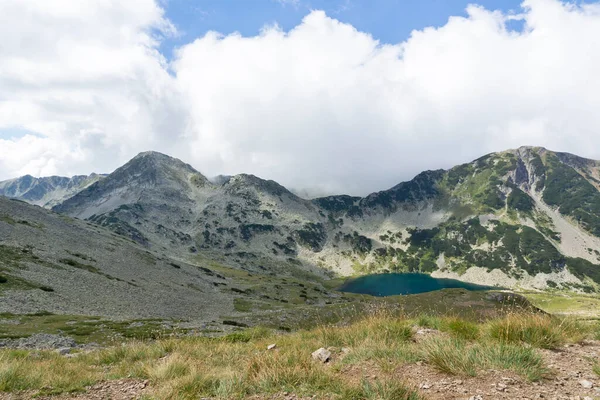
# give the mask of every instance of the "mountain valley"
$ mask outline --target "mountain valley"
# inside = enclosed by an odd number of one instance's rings
[[[381,272],[424,272],[439,277],[450,277],[474,283],[524,289],[565,289],[579,291],[596,291],[600,280],[600,163],[564,153],[555,153],[542,148],[524,147],[520,149],[491,154],[449,170],[425,171],[412,180],[362,198],[343,195],[305,200],[275,182],[244,174],[211,181],[188,164],[156,152],[142,153],[114,172],[98,179],[62,201],[45,203],[54,211],[101,226],[132,240],[148,250],[186,262],[207,258],[251,273],[280,275],[292,270],[326,278]],[[50,187],[39,198],[58,198],[65,190]],[[37,204],[30,194],[5,190],[5,194]],[[11,187],[26,186],[18,180],[11,180]]]

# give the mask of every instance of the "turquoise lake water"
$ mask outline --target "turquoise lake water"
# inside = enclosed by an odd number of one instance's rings
[[[473,284],[451,279],[434,278],[427,274],[413,273],[389,273],[387,274],[380,274],[368,275],[353,279],[345,282],[339,290],[345,292],[363,294],[367,294],[375,296],[385,296],[415,294],[433,291],[448,288],[461,288],[469,290],[488,290],[492,287]]]

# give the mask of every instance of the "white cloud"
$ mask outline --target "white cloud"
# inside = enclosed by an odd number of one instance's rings
[[[174,29],[153,1],[121,2],[97,1],[95,6],[75,10],[69,0],[61,11],[31,7],[32,1],[0,0],[3,12],[0,23],[0,128],[21,127],[44,135],[0,140],[0,179],[19,174],[78,173],[110,170],[137,152],[151,148],[180,157],[208,175],[245,172],[277,180],[290,187],[361,193],[388,187],[424,169],[447,167],[495,151],[531,143],[600,159],[600,78],[600,6],[596,3],[582,6],[566,5],[554,0],[526,0],[517,17],[470,5],[467,17],[451,17],[445,26],[415,31],[405,43],[384,46],[368,35],[315,10],[290,32],[267,26],[257,37],[224,36],[211,32],[180,48],[170,66],[156,49],[161,34],[172,34]],[[521,17],[526,25],[522,33],[507,29],[507,21]]]
[[[9,140],[0,140],[0,179],[29,172],[36,175],[86,173],[93,169],[105,170],[115,168],[115,163],[136,152],[141,147],[161,145],[173,122],[177,130],[177,102],[173,92],[173,78],[167,73],[167,63],[156,49],[162,35],[175,34],[175,29],[163,16],[163,10],[151,0],[73,2],[66,0],[0,0],[0,130],[19,128],[40,134]]]

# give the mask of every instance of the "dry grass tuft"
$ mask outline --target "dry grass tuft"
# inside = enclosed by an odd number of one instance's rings
[[[589,329],[574,319],[553,317],[553,316],[541,314],[517,314],[515,313],[489,323],[489,335],[493,338],[509,343],[526,343],[538,348],[555,349],[567,343],[579,342],[589,335]]]

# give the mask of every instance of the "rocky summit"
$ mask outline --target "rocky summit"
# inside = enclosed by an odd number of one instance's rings
[[[117,170],[66,196],[65,185],[45,186],[44,199],[62,199],[42,203],[54,212],[102,227],[133,241],[148,251],[191,263],[207,258],[255,274],[285,274],[291,270],[303,271],[322,278],[381,272],[419,272],[486,285],[530,289],[558,288],[588,292],[597,291],[600,278],[600,162],[536,147],[522,148],[489,154],[471,162],[446,170],[424,171],[410,181],[364,197],[340,195],[307,200],[299,197],[276,182],[245,174],[210,180],[183,161],[155,152],[143,152]],[[28,195],[32,191],[9,189],[32,187],[32,177],[24,177],[0,183],[5,195],[40,205],[39,197]],[[14,241],[11,230],[2,237],[3,242]],[[37,187],[50,178],[39,178]],[[68,178],[51,178],[67,182]]]

